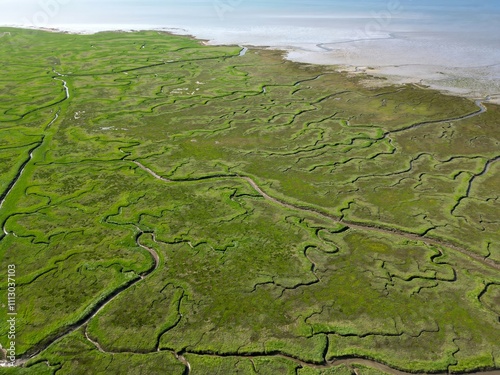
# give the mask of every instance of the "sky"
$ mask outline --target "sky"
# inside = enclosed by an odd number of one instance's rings
[[[395,25],[426,28],[445,26],[451,30],[457,30],[465,26],[479,25],[488,28],[499,19],[500,9],[500,0],[479,1],[465,0],[363,0],[359,1],[315,0],[304,1],[294,0],[107,0],[0,0],[0,24],[11,24],[40,27],[53,27],[59,25],[83,24],[120,25],[148,25],[156,27],[210,27],[214,28],[260,26],[282,26],[317,27],[334,26],[335,19],[369,20],[377,17],[384,22],[388,19]]]

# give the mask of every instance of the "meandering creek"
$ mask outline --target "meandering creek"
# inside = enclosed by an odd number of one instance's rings
[[[294,205],[272,196],[267,193],[249,176],[230,175],[232,176],[217,176],[204,178],[203,180],[214,179],[237,179],[247,182],[260,195],[269,202],[288,209],[296,210],[320,216],[327,220],[342,224],[350,228],[368,231],[373,231],[397,236],[431,245],[442,246],[461,253],[486,266],[500,270],[500,264],[491,259],[486,259],[468,250],[435,238],[430,238],[392,228],[360,223],[350,222],[313,208]],[[141,243],[141,237],[146,234],[151,234],[153,242],[157,242],[154,233],[145,232],[135,225],[137,246],[145,250],[150,254],[152,261],[152,267],[137,277],[127,282],[99,301],[82,317],[76,322],[62,329],[51,337],[47,337],[36,345],[17,360],[16,364],[21,367],[30,359],[71,333],[85,326],[85,336],[101,353],[106,353],[99,343],[91,339],[86,329],[89,322],[109,304],[130,287],[142,281],[158,269],[161,261],[158,253],[153,249]],[[381,363],[369,359],[354,357],[343,358],[321,364],[307,363],[280,353],[257,355],[227,355],[226,357],[254,358],[263,357],[280,357],[291,360],[304,367],[327,368],[342,365],[350,367],[355,364],[365,365],[393,375],[409,375],[408,373],[391,368]],[[386,133],[386,136],[395,133],[434,123],[465,120],[480,115],[488,110],[480,100],[475,103],[480,108],[476,112],[456,118],[414,124],[406,128]],[[44,137],[39,143],[29,151],[29,157],[21,166],[17,174],[0,198],[0,209],[33,157],[33,153],[44,143]],[[166,179],[138,161],[123,159],[131,162],[154,178],[166,183],[181,183],[186,181]],[[219,355],[207,353],[183,352],[173,354],[186,368],[185,374],[191,374],[191,366],[184,355],[193,354],[220,357]],[[58,76],[53,78],[62,82],[65,93],[65,100],[70,99],[70,91],[66,81],[59,77],[65,76],[53,70]],[[491,371],[487,372],[477,372],[477,374],[488,375],[499,375],[500,371]],[[50,127],[59,117],[59,110],[46,128]],[[244,56],[248,50],[245,46],[240,52],[239,56]],[[3,236],[9,235],[3,222]],[[487,168],[482,172],[486,173]]]

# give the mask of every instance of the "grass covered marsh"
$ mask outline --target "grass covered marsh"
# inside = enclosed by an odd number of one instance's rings
[[[5,28],[0,47],[5,73],[0,79],[0,178],[1,268],[17,265],[17,368],[1,370],[8,374],[29,374],[141,373],[348,374],[394,373],[393,368],[409,372],[467,372],[500,368],[499,320],[500,252],[498,134],[499,108],[411,86],[363,87],[363,76],[342,75],[330,68],[285,62],[280,52],[254,49],[239,57],[240,47],[210,47],[190,38],[150,32],[73,35]],[[0,321],[2,339],[9,328],[5,318]],[[0,288],[5,297],[8,281],[3,279]]]

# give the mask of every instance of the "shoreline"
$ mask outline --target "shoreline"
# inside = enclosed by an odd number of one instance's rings
[[[243,48],[266,49],[278,50],[283,52],[283,58],[289,61],[329,67],[339,72],[350,74],[365,75],[363,83],[369,87],[378,87],[392,85],[414,84],[423,89],[433,89],[439,91],[443,94],[467,98],[471,100],[479,100],[500,105],[500,61],[482,65],[470,66],[465,65],[459,66],[433,64],[429,62],[401,63],[402,56],[387,46],[389,42],[403,41],[404,37],[398,38],[397,33],[391,34],[389,38],[377,38],[362,40],[349,40],[326,43],[299,43],[295,45],[282,45],[270,43],[263,45],[251,43],[222,43],[215,39],[208,38],[184,28],[144,25],[74,25],[40,27],[21,25],[0,25],[0,28],[8,28],[80,35],[90,35],[105,32],[126,32],[155,31],[173,35],[189,37],[198,41],[205,45],[237,45]],[[380,63],[380,50],[393,56]],[[367,55],[362,48],[368,44],[376,44]],[[376,45],[384,42],[386,47]],[[10,32],[5,32],[0,38],[5,36]],[[335,48],[339,46],[344,48]]]

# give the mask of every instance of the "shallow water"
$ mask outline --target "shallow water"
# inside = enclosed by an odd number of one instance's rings
[[[421,81],[425,84],[452,89],[478,96],[499,93],[500,61],[500,1],[450,0],[366,0],[358,1],[316,0],[303,1],[293,0],[185,0],[181,2],[169,0],[32,0],[4,0],[0,6],[0,24],[40,27],[51,27],[74,31],[91,31],[124,29],[168,28],[180,33],[191,34],[215,43],[280,47],[290,49],[290,59],[307,62],[373,67],[372,73],[388,75],[399,81]]]

